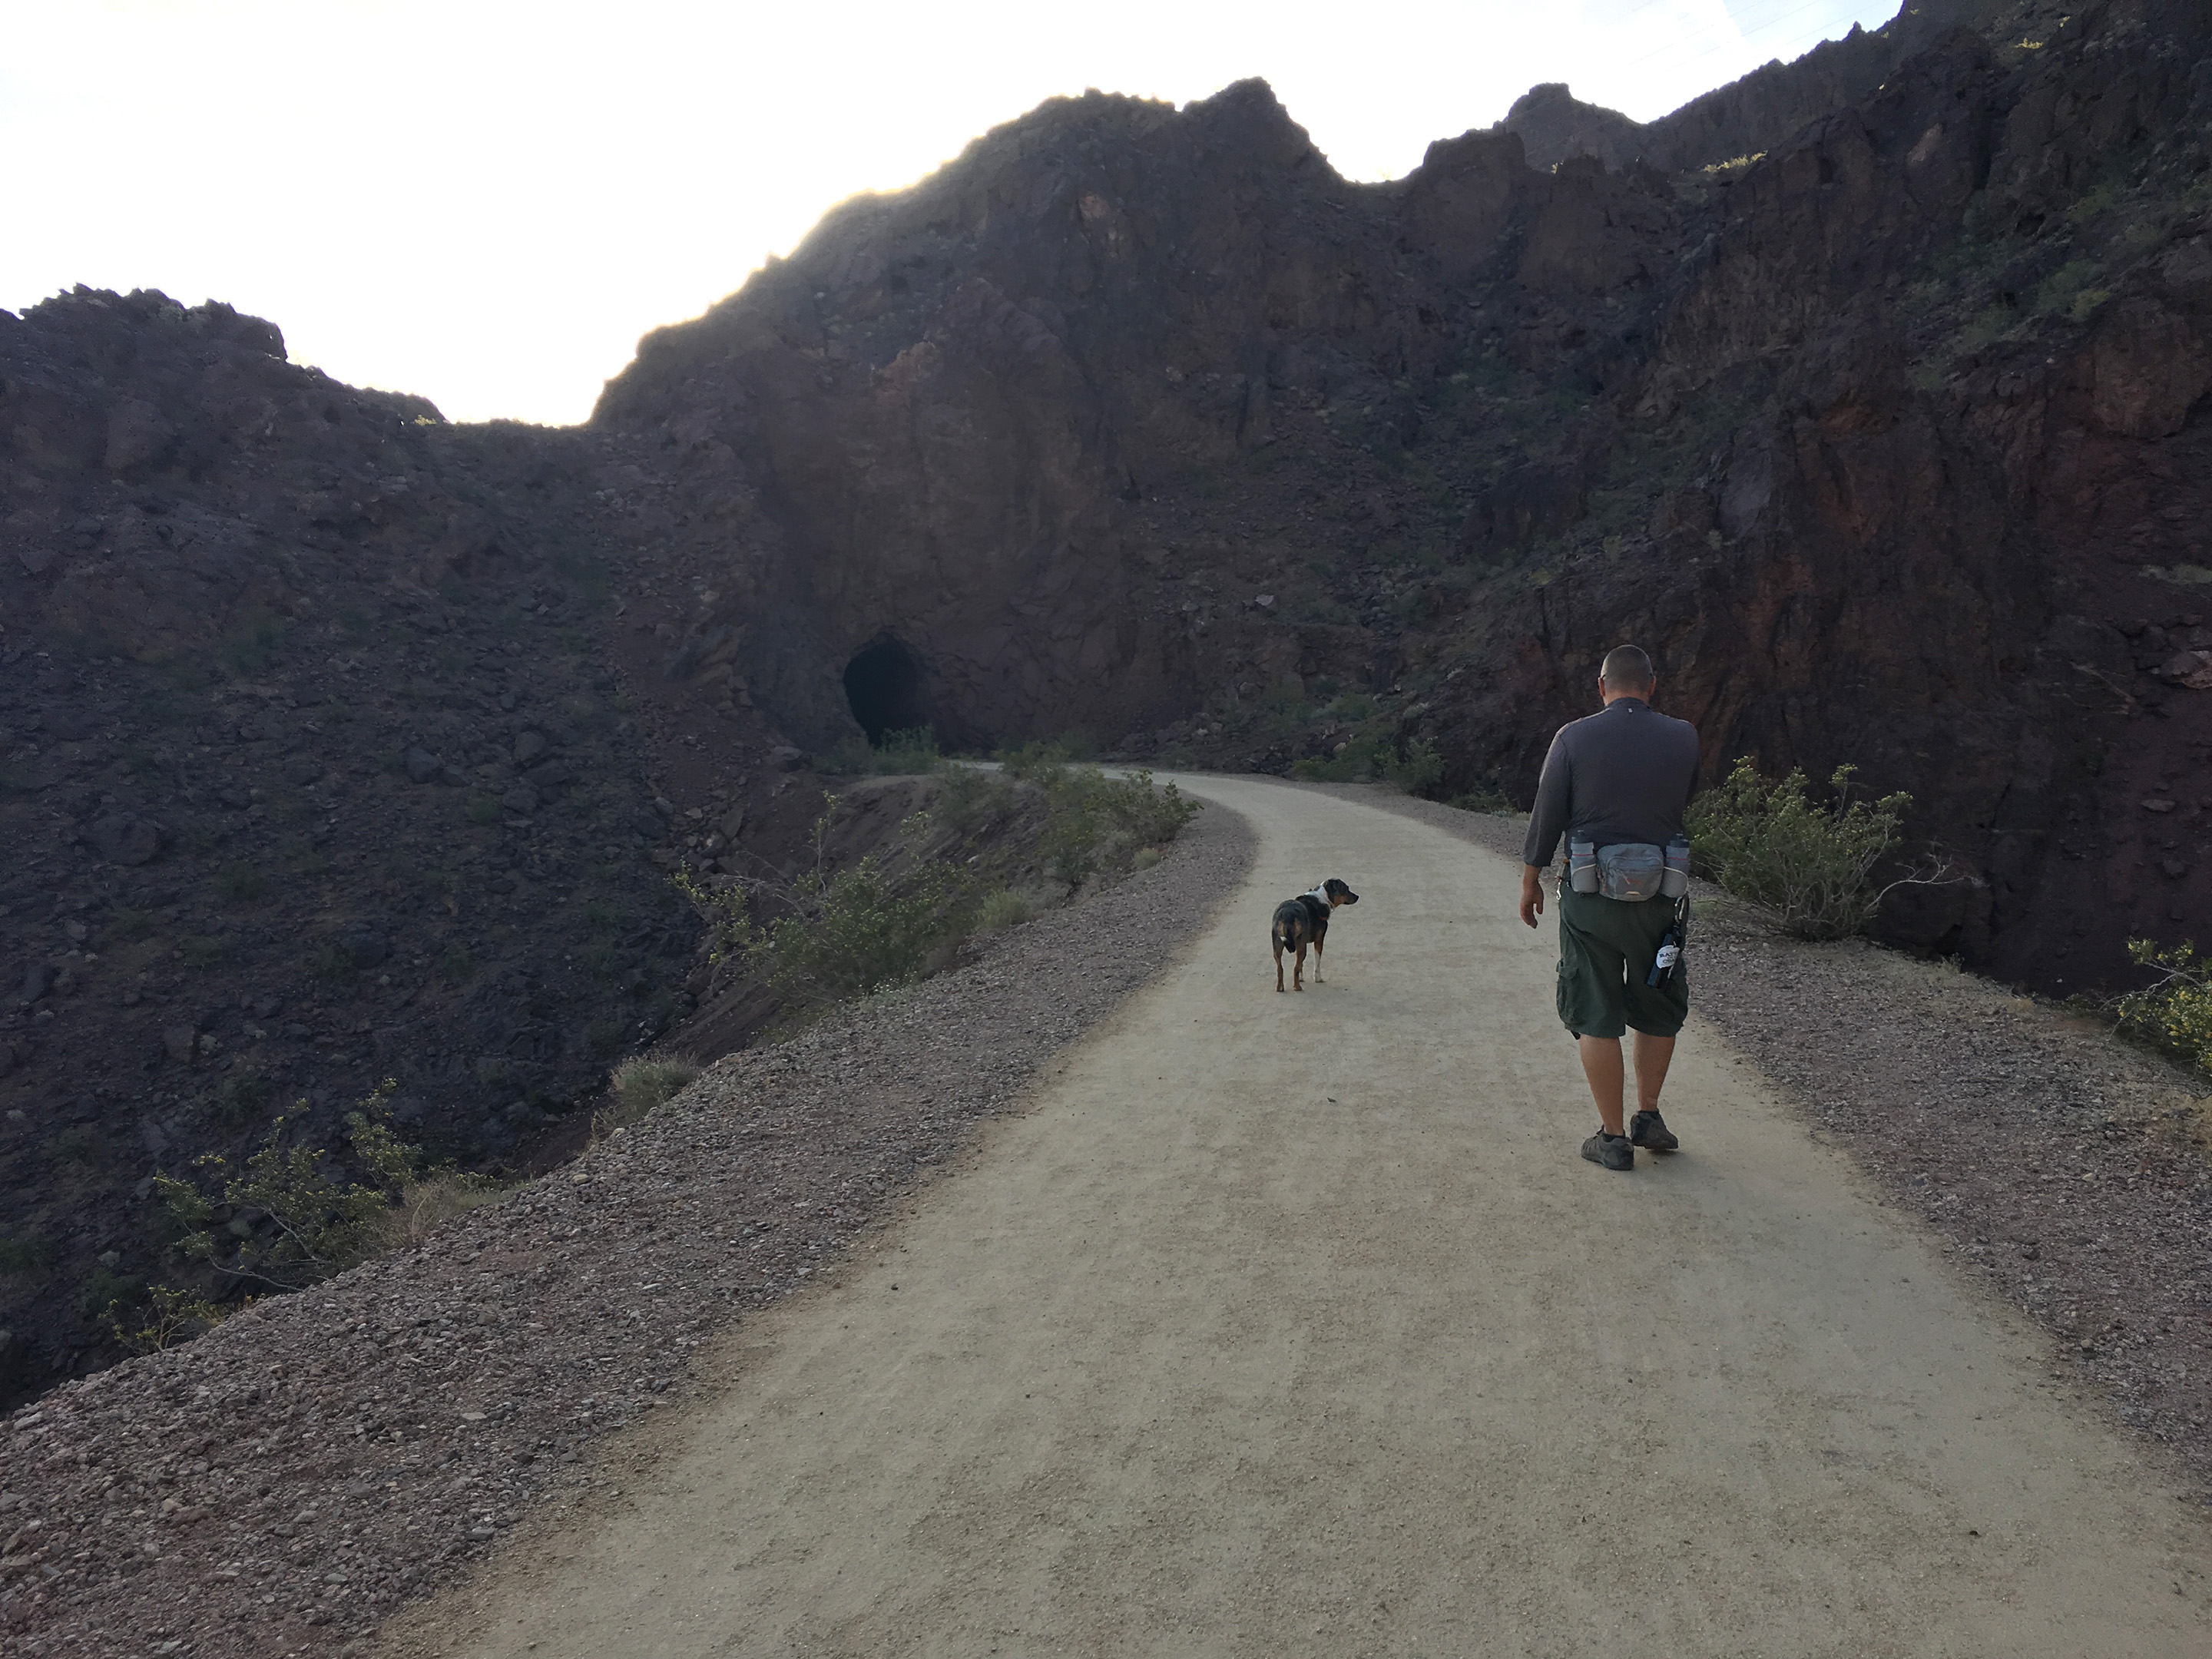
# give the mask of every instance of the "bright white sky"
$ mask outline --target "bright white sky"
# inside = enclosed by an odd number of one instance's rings
[[[452,418],[579,422],[646,329],[701,313],[850,193],[907,185],[957,153],[970,137],[1053,95],[1094,87],[1183,102],[1260,75],[1346,177],[1401,177],[1433,139],[1492,124],[1534,82],[1567,81],[1578,96],[1648,120],[1765,61],[1895,15],[1897,0],[1158,0],[1071,7],[1024,0],[0,0],[0,155],[8,158],[0,214],[0,307],[18,311],[69,285],[161,289],[187,305],[217,297],[279,324],[293,356],[348,381],[427,394]]]

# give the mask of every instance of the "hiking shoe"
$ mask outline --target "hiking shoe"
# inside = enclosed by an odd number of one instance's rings
[[[1634,1147],[1628,1137],[1608,1134],[1601,1129],[1585,1141],[1582,1147],[1582,1157],[1610,1170],[1628,1171],[1634,1167]]]
[[[1680,1150],[1680,1141],[1667,1127],[1660,1113],[1656,1109],[1638,1111],[1632,1115],[1628,1124],[1628,1139],[1632,1145],[1656,1153],[1670,1153]]]

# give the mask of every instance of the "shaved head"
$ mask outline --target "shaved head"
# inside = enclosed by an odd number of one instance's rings
[[[1655,684],[1654,670],[1649,656],[1637,646],[1623,644],[1613,648],[1604,657],[1600,676],[1608,689],[1618,693],[1638,695],[1650,692]]]

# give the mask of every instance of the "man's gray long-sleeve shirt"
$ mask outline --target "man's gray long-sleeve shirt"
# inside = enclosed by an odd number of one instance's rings
[[[1639,698],[1624,697],[1614,700],[1602,712],[1569,723],[1557,732],[1544,764],[1524,845],[1524,863],[1539,868],[1550,865],[1562,835],[1590,839],[1597,848],[1626,842],[1663,845],[1682,831],[1684,812],[1695,785],[1699,757],[1698,735],[1691,723],[1658,714]]]

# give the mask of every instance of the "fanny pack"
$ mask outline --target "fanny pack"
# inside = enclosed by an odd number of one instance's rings
[[[1600,849],[1589,842],[1570,842],[1569,872],[1571,890],[1628,902],[1640,902],[1661,896],[1677,898],[1688,891],[1689,848],[1686,838],[1678,837],[1663,848],[1648,843],[1614,843]]]

